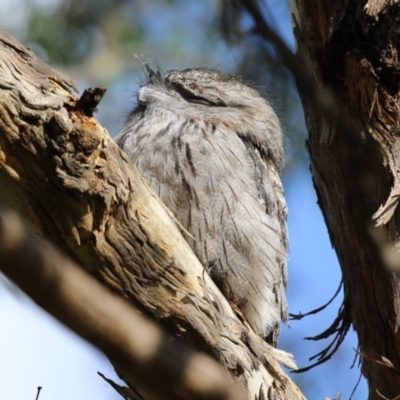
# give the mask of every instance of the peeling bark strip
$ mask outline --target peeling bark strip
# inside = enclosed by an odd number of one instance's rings
[[[0,30],[0,199],[19,211],[38,233],[49,238],[108,287],[130,301],[146,314],[159,321],[171,332],[196,348],[210,354],[222,364],[245,390],[249,399],[302,399],[302,394],[276,363],[275,358],[290,362],[286,354],[270,347],[237,318],[228,303],[209,278],[183,238],[169,213],[106,132],[95,119],[74,111],[77,101],[69,89],[74,87],[73,82],[38,60],[34,55],[5,33]],[[133,388],[137,385],[135,376],[124,376],[125,381]]]
[[[347,314],[358,334],[363,373],[369,381],[370,399],[394,398],[400,395],[400,332],[399,279],[396,274],[384,268],[380,256],[386,257],[385,264],[389,265],[389,258],[393,256],[393,248],[399,247],[400,229],[400,210],[398,206],[400,195],[400,62],[400,35],[399,24],[400,6],[397,1],[370,0],[345,1],[291,0],[292,13],[299,54],[313,73],[317,82],[331,89],[338,99],[339,105],[348,111],[349,120],[353,123],[355,135],[351,135],[338,129],[319,112],[318,105],[312,103],[302,96],[309,133],[308,145],[314,182],[325,219],[342,268]],[[382,254],[378,254],[376,244],[367,238],[371,231],[375,237],[383,237],[386,248],[379,249]],[[374,222],[379,229],[366,226],[365,221]],[[400,256],[395,254],[396,265]],[[330,142],[324,141],[325,137],[331,138]],[[389,361],[382,364],[381,359]]]

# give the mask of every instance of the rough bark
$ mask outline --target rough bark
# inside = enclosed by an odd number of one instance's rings
[[[316,83],[330,89],[337,99],[332,119],[305,92],[301,93],[309,134],[307,146],[310,154],[312,174],[320,205],[342,268],[345,296],[343,320],[352,323],[358,334],[363,373],[368,381],[371,399],[394,398],[400,395],[400,351],[398,277],[391,267],[398,267],[399,256],[392,251],[399,244],[400,212],[398,206],[400,190],[400,144],[399,140],[400,118],[399,96],[400,92],[399,35],[399,5],[394,2],[370,0],[345,1],[293,0],[291,6],[298,52],[310,70]]]
[[[286,354],[270,347],[258,337],[231,307],[215,286],[191,251],[169,213],[110,137],[92,116],[94,105],[84,99],[80,101],[69,91],[75,86],[71,80],[44,64],[29,51],[4,32],[0,31],[0,198],[19,212],[38,234],[49,238],[62,250],[113,291],[129,300],[144,313],[157,320],[176,337],[216,358],[246,391],[246,398],[257,399],[268,398],[294,399],[303,398],[299,391],[277,364],[276,357],[287,360]],[[124,376],[125,381],[133,387],[138,384],[134,376]]]
[[[157,325],[138,313],[127,301],[111,292],[80,268],[70,259],[63,256],[47,243],[27,232],[21,221],[14,212],[5,211],[2,206],[0,222],[0,269],[41,307],[82,337],[88,340],[110,358],[123,376],[134,376],[140,384],[141,389],[153,397],[168,400],[239,400],[243,398],[241,390],[230,382],[226,373],[216,362],[209,357],[192,351],[170,341]],[[135,397],[135,393],[127,387],[121,387],[110,381],[99,373],[105,379],[124,397]]]

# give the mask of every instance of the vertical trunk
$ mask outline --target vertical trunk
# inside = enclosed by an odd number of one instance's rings
[[[342,317],[345,323],[352,323],[358,334],[363,373],[369,381],[370,399],[382,398],[380,394],[390,399],[400,395],[400,349],[398,299],[398,277],[381,262],[390,253],[378,244],[378,237],[393,246],[398,242],[400,223],[398,204],[400,192],[400,149],[399,145],[400,113],[399,101],[400,65],[397,60],[399,48],[399,5],[383,1],[343,0],[322,1],[292,0],[292,15],[299,54],[311,71],[315,80],[329,88],[338,100],[338,106],[345,110],[347,125],[327,118],[318,106],[303,94],[302,98],[309,134],[308,146],[314,182],[322,211],[342,268],[345,293],[345,302]],[[373,223],[377,228],[371,229]]]

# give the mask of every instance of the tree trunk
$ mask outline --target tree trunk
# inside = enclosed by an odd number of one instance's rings
[[[309,133],[308,146],[314,183],[322,211],[329,230],[331,241],[337,252],[343,275],[345,297],[342,318],[345,325],[351,322],[358,334],[363,373],[368,381],[371,399],[394,398],[400,395],[400,351],[398,277],[399,255],[393,251],[399,243],[400,213],[398,206],[400,191],[400,114],[399,99],[400,91],[399,36],[400,6],[392,2],[381,0],[341,0],[323,1],[293,0],[291,6],[298,51],[317,83],[328,88],[337,99],[337,108],[343,110],[342,114],[332,111],[336,118],[330,118],[318,103],[312,100],[305,92],[301,93]]]
[[[274,349],[261,340],[236,314],[208,276],[185,241],[176,223],[168,211],[105,131],[92,116],[101,89],[78,100],[70,91],[74,83],[36,58],[32,53],[0,29],[0,200],[17,209],[38,234],[49,238],[72,259],[76,261],[106,286],[130,301],[144,313],[157,320],[176,337],[216,358],[245,390],[247,399],[277,398],[282,399],[303,399],[298,389],[281,369],[276,360],[291,362],[287,354]],[[130,386],[136,386],[135,377],[123,376]]]

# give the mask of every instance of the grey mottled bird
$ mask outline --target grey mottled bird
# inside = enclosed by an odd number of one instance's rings
[[[148,80],[138,91],[138,102],[116,140],[165,204],[194,238],[188,240],[195,254],[226,297],[237,305],[253,329],[272,344],[276,344],[281,319],[287,321],[288,316],[286,299],[288,242],[286,225],[287,211],[280,175],[283,162],[283,141],[281,128],[277,117],[270,105],[255,89],[226,74],[206,69],[173,70],[165,73],[155,72],[147,67]]]

